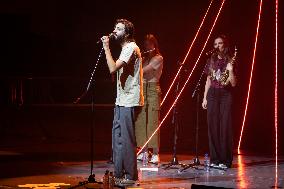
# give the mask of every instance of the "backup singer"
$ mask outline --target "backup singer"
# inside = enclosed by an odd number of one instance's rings
[[[112,132],[114,171],[114,176],[119,179],[127,179],[124,181],[133,181],[138,179],[137,166],[135,128],[136,110],[144,104],[143,95],[143,83],[142,78],[143,74],[142,65],[142,59],[139,47],[136,44],[134,40],[134,27],[132,23],[125,19],[120,19],[116,21],[113,33],[115,40],[119,42],[122,48],[120,55],[117,61],[114,61],[109,46],[109,36],[102,36],[102,40],[108,67],[111,74],[117,72],[117,95],[115,104],[113,126]]]
[[[141,111],[138,115],[136,123],[136,130],[135,128],[137,142],[137,146],[141,148],[156,129],[159,124],[160,107],[161,97],[161,91],[159,81],[162,73],[163,65],[163,58],[159,50],[158,42],[153,34],[149,34],[145,36],[144,44],[143,63],[143,89],[145,104]],[[142,152],[148,151],[148,147],[153,149],[153,154],[149,162],[155,163],[159,162],[159,147],[160,137],[158,131],[149,142],[147,146]],[[142,160],[143,154],[144,153],[140,153],[137,158],[138,160]]]
[[[213,167],[230,168],[232,163],[233,157],[233,152],[232,148],[233,143],[232,128],[232,87],[236,87],[236,79],[234,66],[235,56],[232,56],[229,51],[229,45],[226,36],[222,35],[215,38],[214,43],[214,47],[216,50],[211,56],[208,60],[206,69],[207,77],[202,105],[203,108],[207,110],[208,133],[209,139],[210,156],[211,166]],[[227,77],[223,74],[227,73]]]

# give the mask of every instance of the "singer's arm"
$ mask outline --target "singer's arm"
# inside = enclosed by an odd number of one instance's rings
[[[115,61],[114,60],[111,53],[109,46],[109,37],[107,36],[103,36],[105,37],[102,37],[103,46],[105,53],[106,58],[108,67],[111,74],[115,72],[120,69],[120,68],[124,66],[125,62],[118,59],[119,60]]]
[[[154,71],[152,70],[156,70],[163,64],[163,60],[162,56],[156,56],[152,58],[148,64],[149,65],[144,66],[143,69],[143,73],[148,73]]]
[[[114,60],[112,56],[111,52],[109,48],[107,48],[106,50],[105,48],[105,53],[108,67],[111,74],[117,71],[118,70],[126,64],[126,63],[118,59],[119,60],[115,61]]]
[[[227,68],[226,68],[229,72],[229,76],[226,82],[228,84],[230,81],[231,86],[234,87],[236,86],[237,80],[234,72],[232,63],[228,63],[227,66]]]
[[[207,109],[207,94],[209,89],[211,85],[211,83],[210,76],[207,76],[207,78],[205,86],[204,95],[202,105],[203,109]]]
[[[228,80],[231,84],[232,87],[235,87],[237,82],[236,77],[233,71],[229,71],[229,76]]]

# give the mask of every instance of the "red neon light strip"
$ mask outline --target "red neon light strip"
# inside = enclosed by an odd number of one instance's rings
[[[275,34],[276,38],[275,49],[275,95],[275,116],[275,137],[275,187],[277,187],[278,183],[278,0],[276,0],[275,3]]]
[[[189,81],[190,78],[204,50],[210,37],[215,25],[217,21],[224,4],[225,0],[223,0],[220,8],[212,26],[205,43],[199,56],[192,70],[183,86],[176,98],[175,100],[168,111],[165,116],[162,120],[158,127],[149,138],[139,151],[138,151],[137,155],[141,153],[141,152],[149,142],[156,133],[160,128],[167,117],[173,108],[174,106],[177,102],[182,93],[186,86]]]
[[[254,48],[252,64],[251,72],[250,76],[248,92],[246,102],[245,110],[243,120],[241,132],[239,140],[238,149],[238,153],[240,153],[240,148],[242,137],[244,126],[246,118],[247,111],[248,105],[250,94],[251,85],[253,73],[255,61],[256,49],[257,45],[258,37],[259,28],[261,15],[262,5],[262,0],[260,1],[259,10],[258,21],[256,35]]]
[[[182,67],[181,65],[180,67],[172,82],[161,103],[160,106],[162,106],[168,95],[173,86],[173,85],[175,82],[185,62],[193,46],[198,35],[200,30],[202,27],[208,12],[209,12],[209,10],[213,1],[214,0],[211,0],[211,1],[207,10],[199,27],[197,32],[195,36],[187,53],[182,63]]]

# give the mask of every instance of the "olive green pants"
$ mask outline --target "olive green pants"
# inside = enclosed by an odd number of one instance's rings
[[[142,147],[154,132],[158,126],[159,124],[160,111],[161,91],[159,83],[149,82],[147,83],[143,83],[144,105],[140,110],[138,114],[137,119],[135,123],[135,132],[137,144],[137,147]],[[146,147],[147,148],[154,148],[159,149],[160,137],[160,135],[159,130],[152,138]]]

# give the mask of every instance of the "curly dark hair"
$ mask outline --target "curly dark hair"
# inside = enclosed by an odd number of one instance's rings
[[[117,19],[115,23],[116,26],[119,22],[120,23],[124,24],[125,28],[125,31],[128,36],[127,37],[128,40],[130,41],[134,41],[134,37],[135,31],[133,23],[129,21],[126,19]]]

